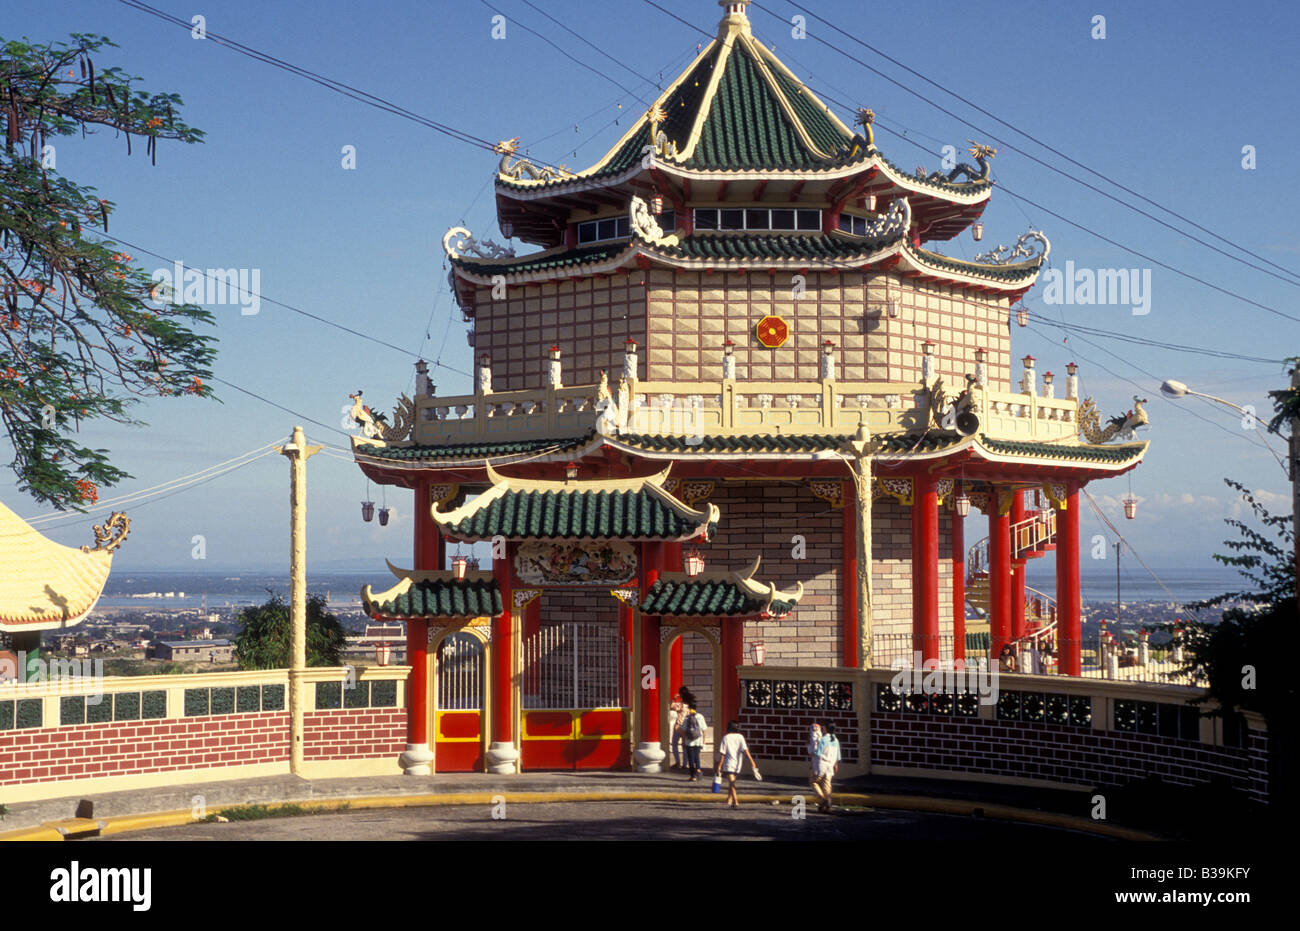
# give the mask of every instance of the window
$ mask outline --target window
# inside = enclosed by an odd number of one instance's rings
[[[622,216],[582,222],[578,224],[578,241],[580,245],[622,238],[630,237],[630,221],[628,216]]]
[[[695,208],[694,213],[695,229],[701,231],[717,230],[722,231],[821,231],[821,209],[765,208]]]
[[[841,214],[839,221],[839,229],[844,232],[860,236],[866,236],[868,220],[864,217],[856,216],[848,214]]]

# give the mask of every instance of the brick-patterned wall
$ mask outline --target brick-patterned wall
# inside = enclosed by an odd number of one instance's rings
[[[1255,744],[1267,740],[1260,732],[1251,731],[1251,750],[1214,746],[1177,738],[1040,723],[960,719],[955,717],[874,711],[871,716],[871,764],[1040,780],[1092,786],[1120,786],[1154,774],[1170,784],[1191,785],[1208,782],[1215,777],[1226,777],[1233,786],[1261,801],[1267,800],[1267,778],[1262,766],[1266,750]]]
[[[814,495],[805,483],[775,481],[767,483],[718,483],[707,501],[719,505],[721,516],[716,537],[705,551],[710,568],[724,566],[740,570],[756,555],[764,557],[757,577],[789,590],[802,580],[806,593],[791,616],[782,620],[750,621],[745,624],[746,658],[752,641],[763,640],[769,665],[819,666],[840,664],[842,631],[841,567],[842,547],[855,545],[842,537],[842,511]],[[888,496],[875,502],[872,521],[874,598],[873,627],[876,634],[911,634],[912,624],[911,509]],[[941,634],[952,634],[951,512],[941,510],[939,518],[939,614]],[[791,538],[800,533],[806,540],[805,559],[793,559]]]
[[[618,623],[620,603],[610,595],[610,586],[602,587],[585,587],[545,589],[540,600],[540,621],[542,625],[577,621]]]
[[[697,708],[710,726],[725,726],[726,722],[715,722],[714,713],[715,709],[713,687],[714,664],[713,657],[713,648],[703,634],[688,631],[681,639],[682,645],[682,662],[683,684],[692,690],[697,702]]]
[[[853,711],[803,710],[790,710],[742,708],[739,719],[741,730],[761,769],[763,760],[773,760],[794,762],[808,760],[809,731],[812,723],[833,724],[841,747],[841,763],[855,763],[859,761],[860,743],[857,712]]]
[[[608,277],[561,281],[509,288],[506,299],[494,302],[490,288],[476,289],[474,357],[488,352],[492,359],[494,391],[534,389],[546,386],[550,345],[561,346],[564,385],[592,384],[598,381],[600,369],[608,370],[611,384],[616,383],[622,369],[625,341],[630,335],[644,347],[646,340],[645,299],[645,272],[633,269],[628,275],[620,271]]]
[[[260,712],[243,714],[77,725],[3,732],[0,736],[0,785],[58,781],[287,761],[289,752],[289,715],[284,712]]]
[[[709,274],[701,272],[652,269],[645,311],[649,337],[646,379],[688,381],[721,378],[722,343],[729,337],[735,344],[738,380],[816,381],[820,376],[819,354],[825,339],[835,343],[841,381],[920,381],[922,343],[928,339],[936,343],[937,370],[950,385],[962,385],[964,374],[974,372],[976,348],[987,348],[989,387],[1009,391],[1011,370],[1008,300],[976,295],[938,283],[919,283],[889,274],[807,272],[802,298],[793,298],[791,272],[772,275],[764,271]],[[781,315],[791,326],[790,340],[776,351],[762,347],[755,338],[754,325],[767,314]],[[889,299],[899,299],[901,312],[895,320],[885,310]]]
[[[397,757],[405,750],[407,731],[407,711],[403,708],[365,708],[363,709],[318,711],[304,713],[304,760],[331,760]]]

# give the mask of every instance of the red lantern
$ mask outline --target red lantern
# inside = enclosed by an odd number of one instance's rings
[[[1123,501],[1124,512],[1127,519],[1135,519],[1137,511],[1138,499],[1130,493]]]
[[[379,666],[387,666],[391,659],[391,646],[386,643],[381,643],[376,646],[376,661]]]
[[[762,640],[751,643],[751,652],[753,659],[754,666],[763,666],[765,657],[765,644]]]
[[[662,214],[664,201],[662,195],[655,193],[650,199],[650,207],[653,214],[657,216]]]
[[[704,559],[698,551],[691,551],[686,557],[684,561],[687,574],[692,578],[698,576],[704,567]]]
[[[955,502],[956,513],[961,517],[967,517],[970,512],[971,502],[969,497],[964,491],[956,497]]]

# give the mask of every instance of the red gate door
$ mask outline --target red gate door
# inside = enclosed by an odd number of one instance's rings
[[[482,713],[484,658],[483,642],[468,632],[456,632],[447,636],[439,646],[436,659],[436,680],[434,770],[438,772],[482,772],[485,768]]]
[[[521,765],[523,769],[604,769],[630,766],[630,709],[626,702],[628,663],[620,644],[618,624],[591,622],[565,622],[543,626],[526,638],[524,646],[523,717]]]

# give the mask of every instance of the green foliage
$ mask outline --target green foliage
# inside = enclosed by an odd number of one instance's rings
[[[291,642],[290,608],[280,595],[272,593],[270,600],[262,606],[243,609],[238,617],[242,628],[234,639],[235,655],[241,669],[281,669],[289,667]],[[306,650],[308,666],[339,666],[345,641],[345,632],[338,618],[325,610],[325,599],[317,594],[307,598]]]
[[[336,806],[305,806],[293,803],[270,806],[258,803],[225,809],[218,813],[210,813],[200,821],[211,823],[223,820],[229,822],[252,821],[283,817],[340,813],[348,810],[350,806],[346,802]]]
[[[102,419],[133,425],[128,409],[141,398],[212,394],[205,384],[215,357],[212,337],[195,335],[190,326],[213,323],[212,315],[197,305],[171,304],[147,273],[106,234],[113,202],[59,174],[52,139],[108,129],[124,138],[130,155],[133,137],[144,142],[145,154],[156,160],[158,140],[199,143],[203,134],[178,118],[179,96],[147,93],[134,86],[141,80],[115,67],[97,70],[93,58],[114,43],[100,35],[74,34],[68,43],[35,44],[0,39],[0,120],[5,124],[5,146],[0,152],[0,417],[15,454],[11,464],[21,489],[60,508],[80,509],[97,498],[98,490],[130,476],[112,464],[107,450],[89,448],[76,440],[81,422]]]
[[[1240,539],[1224,540],[1224,545],[1233,552],[1227,555],[1214,553],[1213,558],[1221,564],[1236,567],[1239,573],[1251,583],[1250,589],[1225,593],[1191,605],[1195,608],[1218,605],[1228,601],[1242,601],[1260,604],[1271,604],[1294,595],[1296,582],[1293,556],[1295,544],[1292,515],[1273,515],[1259,503],[1247,488],[1238,482],[1225,478],[1225,483],[1239,493],[1265,529],[1259,530],[1243,521],[1231,518],[1225,519],[1225,523],[1239,531]]]
[[[1300,417],[1300,389],[1290,385],[1286,388],[1268,392],[1274,403],[1275,416],[1270,420],[1267,428],[1269,432],[1281,435],[1283,426],[1289,427],[1291,421]],[[1292,365],[1287,375],[1292,375],[1296,365],[1300,363],[1300,357],[1289,357],[1284,361]]]

